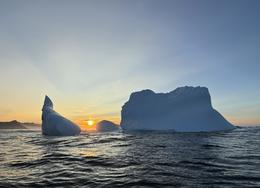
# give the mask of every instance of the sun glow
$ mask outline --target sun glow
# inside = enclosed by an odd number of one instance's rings
[[[105,119],[112,121],[118,124],[120,124],[120,120],[117,116],[113,117],[113,116],[108,117],[106,116],[95,117],[91,116],[93,117],[87,117],[87,118],[84,116],[77,118],[73,119],[74,122],[79,125],[82,131],[96,131],[96,126],[97,122],[98,122]]]
[[[94,125],[94,121],[92,120],[87,120],[87,125],[89,126],[93,126]]]

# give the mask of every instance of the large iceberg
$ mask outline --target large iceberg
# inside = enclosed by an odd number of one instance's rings
[[[230,123],[218,112],[212,107],[210,94],[206,87],[190,87],[186,86],[184,87],[180,87],[168,93],[156,93],[151,90],[145,90],[132,93],[128,101],[123,105],[121,113],[121,122],[120,124],[123,130],[162,130],[166,131],[189,132],[201,132],[216,131],[234,129],[235,127]]]
[[[99,132],[107,132],[120,130],[120,126],[115,124],[116,123],[110,122],[112,121],[103,120],[99,122],[98,122],[96,126],[96,130]]]
[[[42,133],[43,135],[56,136],[71,136],[80,134],[81,130],[80,127],[69,120],[65,118],[53,110],[53,104],[52,102],[48,96],[45,96],[44,104],[42,110]]]

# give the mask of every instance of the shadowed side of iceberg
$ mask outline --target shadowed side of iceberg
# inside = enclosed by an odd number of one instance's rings
[[[47,96],[46,95],[44,102],[44,104],[42,110],[42,133],[43,135],[56,136],[71,136],[80,134],[81,130],[79,126],[75,124],[71,121],[62,116],[55,111],[53,109],[53,104],[49,97]]]
[[[101,120],[103,121],[98,122],[96,126],[96,131],[99,132],[109,132],[116,131],[120,130],[120,126],[110,121],[105,120]]]
[[[121,113],[121,122],[120,124],[123,130],[168,130],[180,132],[187,132],[216,131],[234,129],[235,127],[230,123],[218,112],[212,107],[210,94],[206,87],[186,87],[188,86],[178,88],[171,92],[167,93],[155,93],[150,90],[145,90],[138,92],[132,93],[128,101],[123,105]]]

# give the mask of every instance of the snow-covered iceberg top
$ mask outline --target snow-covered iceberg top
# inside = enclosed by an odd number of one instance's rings
[[[103,121],[98,122],[96,126],[96,130],[99,132],[108,132],[120,130],[120,126],[110,121],[105,120],[101,120]]]
[[[42,110],[42,133],[43,135],[56,136],[71,136],[80,134],[81,130],[80,127],[69,120],[65,118],[53,110],[53,104],[49,97],[47,96],[45,96],[44,104]]]
[[[184,87],[180,87],[168,93],[156,93],[151,90],[145,90],[132,93],[128,101],[123,105],[121,113],[121,122],[120,124],[123,130],[166,130],[181,132],[216,131],[234,129],[235,127],[230,123],[218,112],[212,107],[210,94],[206,87],[190,87],[186,86]]]

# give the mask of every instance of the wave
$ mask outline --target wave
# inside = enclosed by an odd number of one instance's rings
[[[260,148],[259,150],[260,140],[256,139],[259,135],[259,128],[240,128],[239,130],[235,130],[223,133],[196,134],[166,133],[168,134],[138,133],[131,133],[125,134],[121,132],[104,134],[92,133],[87,134],[76,137],[44,137],[40,133],[30,132],[10,132],[0,133],[0,142],[1,146],[0,161],[0,187],[46,187],[50,186],[59,187],[69,186],[88,187],[177,187],[220,187],[224,186],[231,187],[257,187],[260,182],[259,176],[260,172]]]

